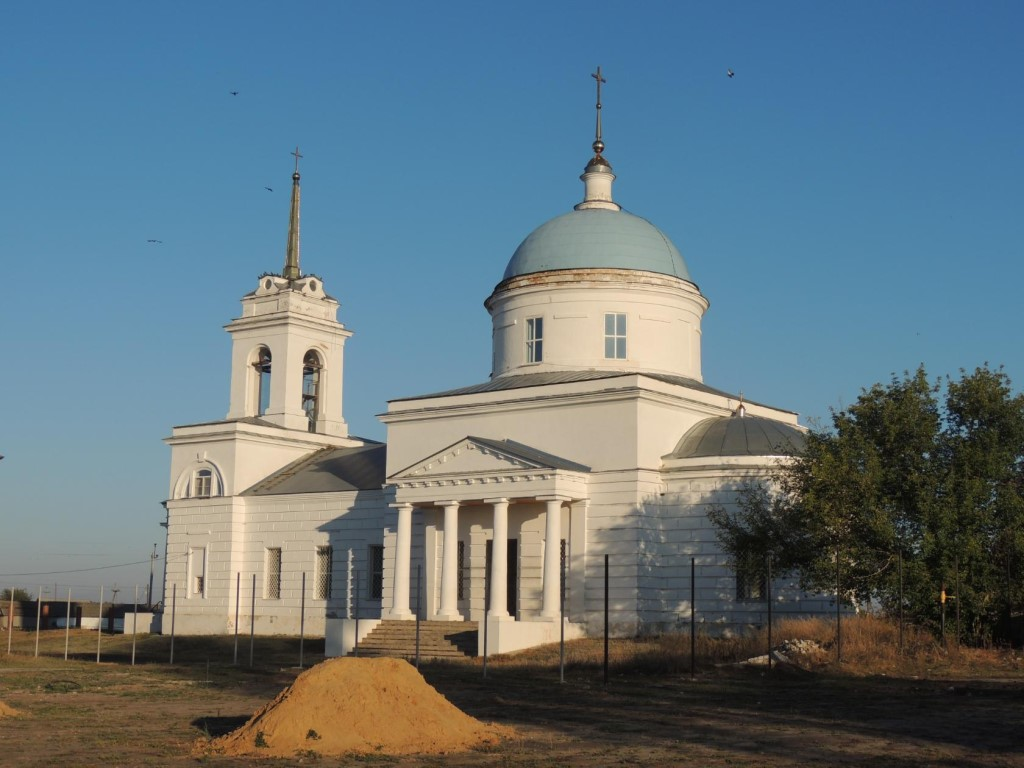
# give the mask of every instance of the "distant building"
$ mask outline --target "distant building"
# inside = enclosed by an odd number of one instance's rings
[[[233,342],[229,413],[223,421],[175,427],[171,436],[171,486],[167,509],[166,612],[174,603],[177,633],[216,634],[248,629],[254,601],[256,633],[298,633],[304,577],[307,633],[327,634],[330,648],[348,647],[358,612],[363,633],[382,619],[413,619],[420,592],[424,619],[482,622],[490,588],[489,650],[506,651],[558,639],[563,590],[567,637],[602,633],[605,555],[610,565],[611,627],[618,634],[668,631],[689,626],[692,558],[696,559],[699,620],[725,630],[765,621],[764,585],[732,568],[705,514],[710,503],[734,504],[737,488],[768,470],[804,438],[795,413],[747,401],[702,383],[700,322],[708,305],[675,245],[651,222],[622,210],[611,194],[613,179],[598,124],[594,153],[583,172],[584,201],[534,230],[515,251],[485,305],[492,319],[493,352],[489,379],[457,390],[391,399],[386,415],[387,445],[350,436],[342,413],[344,344],[352,334],[336,318],[338,306],[317,276],[302,274],[299,264],[300,173],[294,172],[287,253],[282,273],[266,275],[242,301],[242,315],[226,325]],[[814,614],[828,605],[780,578],[773,590],[778,610]]]

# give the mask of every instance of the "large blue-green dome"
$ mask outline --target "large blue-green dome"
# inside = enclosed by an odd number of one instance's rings
[[[665,234],[647,220],[620,210],[593,208],[572,211],[549,221],[532,232],[519,246],[508,263],[503,279],[545,271],[588,268],[608,268],[641,270],[670,275],[693,282],[682,256]]]

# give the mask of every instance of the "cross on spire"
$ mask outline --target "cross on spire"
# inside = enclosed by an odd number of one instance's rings
[[[604,148],[602,137],[601,112],[601,84],[608,82],[602,75],[600,66],[598,66],[596,72],[590,75],[596,80],[597,95],[596,108],[596,131],[595,140],[593,146],[596,155],[600,156]]]
[[[298,174],[299,159],[303,157],[299,152],[299,148],[297,145],[295,150],[292,154],[295,158],[295,174]]]
[[[297,145],[295,150],[292,154],[295,158],[295,170],[292,177],[293,183],[285,264],[282,276],[289,280],[296,280],[301,277],[300,260],[300,191],[298,165],[299,160],[302,156]]]

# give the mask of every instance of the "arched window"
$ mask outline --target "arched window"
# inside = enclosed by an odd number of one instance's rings
[[[271,352],[265,347],[261,347],[253,364],[255,370],[256,384],[255,390],[256,416],[262,416],[267,412],[270,402],[271,376]]]
[[[195,474],[192,496],[202,498],[210,497],[212,495],[213,475],[211,470],[207,469],[200,469]]]
[[[316,423],[319,413],[320,377],[322,365],[316,352],[311,350],[306,353],[303,362],[302,397],[302,406],[307,416],[308,422],[308,429],[311,433],[316,431]]]

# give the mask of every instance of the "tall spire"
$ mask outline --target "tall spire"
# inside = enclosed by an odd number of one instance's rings
[[[600,65],[592,76],[596,81],[597,90],[595,139],[592,145],[595,155],[588,163],[580,179],[584,182],[585,188],[584,201],[575,206],[575,210],[596,209],[618,211],[622,208],[612,200],[612,183],[615,177],[610,164],[603,156],[605,146],[602,138],[601,103],[601,85],[607,82],[602,75]]]
[[[298,169],[299,161],[302,157],[297,146],[293,154],[295,158],[295,169],[292,177],[293,181],[291,205],[285,263],[282,275],[285,279],[296,280],[301,276],[300,261],[300,177]]]

